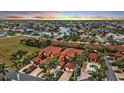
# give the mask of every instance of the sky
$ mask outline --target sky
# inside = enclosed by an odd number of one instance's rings
[[[12,16],[10,17],[18,17],[27,18],[42,17],[100,17],[98,16],[103,17],[124,17],[124,11],[0,11],[0,18],[8,17]]]

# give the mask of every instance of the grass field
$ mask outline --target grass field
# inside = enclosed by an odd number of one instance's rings
[[[0,63],[5,63],[10,66],[11,64],[10,60],[9,62],[10,56],[11,54],[15,52],[19,49],[27,50],[30,54],[31,53],[35,51],[40,50],[39,48],[27,46],[19,43],[19,41],[23,38],[25,37],[21,36],[18,36],[16,37],[2,38],[0,40]]]

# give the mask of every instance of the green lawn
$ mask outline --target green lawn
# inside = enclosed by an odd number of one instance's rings
[[[27,46],[19,43],[19,41],[23,38],[25,37],[19,36],[17,37],[4,38],[0,39],[0,63],[6,63],[7,65],[11,65],[11,62],[9,61],[10,57],[11,54],[15,52],[19,49],[27,50],[30,54],[31,53],[35,51],[40,50],[39,48]]]

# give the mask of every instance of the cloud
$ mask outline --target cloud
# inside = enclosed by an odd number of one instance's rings
[[[36,16],[43,17],[56,17],[60,15],[60,13],[59,12],[49,11],[3,11],[5,12],[0,12],[0,17],[13,16],[27,17],[38,17]]]
[[[13,17],[18,18],[51,18],[64,17],[77,18],[88,17],[95,18],[95,17],[98,18],[110,17],[108,18],[114,17],[118,18],[119,16],[120,18],[124,17],[124,12],[122,11],[1,11],[0,14],[0,18],[8,18],[6,17],[11,18],[15,18]]]

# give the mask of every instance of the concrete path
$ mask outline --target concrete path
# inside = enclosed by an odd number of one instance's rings
[[[40,69],[39,67],[37,68],[27,75],[30,75],[35,77],[44,70],[42,69]]]
[[[42,72],[38,75],[36,76],[40,78],[41,78],[41,77],[45,75],[46,74]]]
[[[80,78],[82,79],[86,79],[91,75],[87,74],[89,73],[83,70],[85,69],[81,68],[80,74]]]
[[[68,71],[64,71],[64,72],[60,78],[59,81],[68,81],[71,77],[73,73],[73,72]]]

